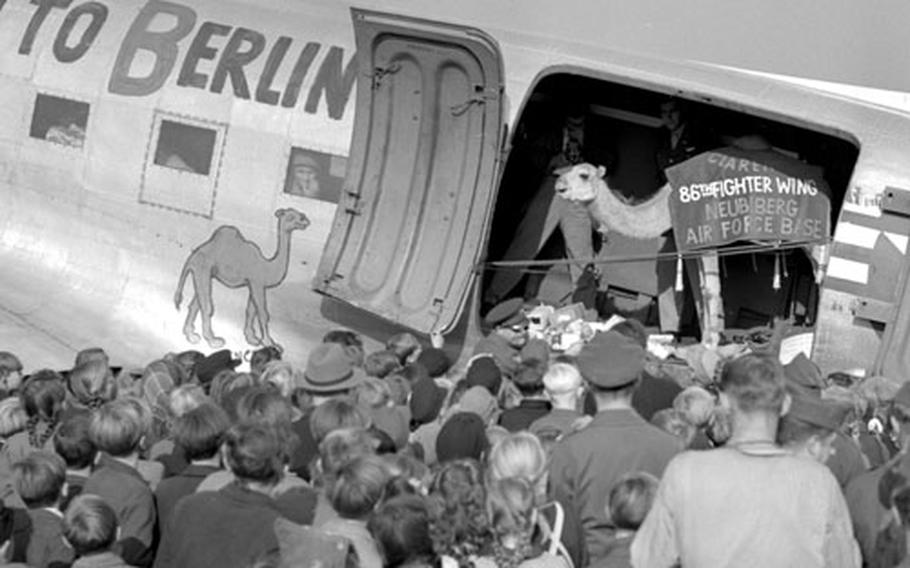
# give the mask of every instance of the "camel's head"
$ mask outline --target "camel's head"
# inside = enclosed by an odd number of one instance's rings
[[[280,229],[288,232],[305,229],[309,226],[310,222],[304,213],[292,208],[283,208],[275,211],[275,215],[279,220],[279,227]]]
[[[604,184],[603,180],[606,170],[603,166],[598,166],[588,163],[582,163],[556,170],[558,177],[555,186],[556,193],[562,198],[573,201],[589,202],[594,200],[599,187]]]

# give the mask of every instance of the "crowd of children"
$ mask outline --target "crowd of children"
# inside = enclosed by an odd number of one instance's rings
[[[141,376],[111,368],[103,348],[82,350],[70,370],[25,370],[14,354],[0,352],[0,491],[0,556],[11,564],[38,567],[191,567],[350,566],[379,567],[494,566],[539,568],[661,566],[773,565],[784,554],[802,566],[903,566],[907,555],[906,519],[910,508],[910,465],[902,450],[910,436],[910,388],[880,377],[863,380],[840,374],[825,379],[805,356],[783,367],[766,357],[746,355],[724,365],[715,382],[685,386],[646,371],[645,330],[632,320],[596,335],[573,356],[557,354],[527,338],[527,322],[518,303],[508,302],[487,314],[488,333],[464,368],[456,371],[444,349],[422,345],[409,333],[390,337],[384,350],[366,354],[357,334],[332,330],[308,356],[305,369],[295,368],[273,347],[254,352],[248,372],[239,372],[230,351],[173,353],[147,364]],[[821,510],[787,512],[784,498],[800,507]],[[774,484],[777,475],[793,484],[786,488]],[[768,501],[780,508],[762,513]]]

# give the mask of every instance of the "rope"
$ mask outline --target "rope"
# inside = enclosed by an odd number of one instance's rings
[[[553,265],[582,265],[593,264],[599,266],[603,265],[662,260],[673,261],[679,258],[686,259],[700,258],[709,254],[721,257],[805,248],[810,246],[831,244],[832,239],[821,239],[819,240],[767,243],[756,243],[741,245],[720,249],[710,249],[695,251],[674,251],[643,255],[625,255],[606,257],[563,259],[496,261],[480,263],[474,268],[476,272],[518,268],[527,273],[546,273]],[[532,270],[536,267],[542,267],[538,270]]]

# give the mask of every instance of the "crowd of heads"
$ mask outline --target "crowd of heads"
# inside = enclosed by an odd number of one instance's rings
[[[568,556],[549,530],[554,498],[547,485],[552,449],[592,421],[582,410],[631,404],[645,373],[647,335],[639,324],[625,322],[612,332],[598,334],[575,356],[528,355],[506,370],[493,353],[479,353],[454,370],[448,352],[424,345],[407,332],[390,338],[384,349],[367,353],[359,336],[346,330],[331,331],[311,353],[305,369],[283,361],[281,351],[268,346],[253,353],[248,372],[237,372],[238,361],[226,350],[207,355],[193,351],[170,354],[147,365],[141,374],[113,368],[101,348],[80,352],[71,370],[26,370],[14,354],[0,352],[0,434],[3,456],[17,497],[26,509],[57,508],[62,515],[62,535],[76,558],[120,550],[120,506],[94,494],[68,490],[68,480],[73,476],[92,477],[105,456],[132,464],[152,488],[195,463],[222,470],[199,488],[217,489],[231,483],[275,497],[289,486],[311,487],[321,503],[309,520],[315,529],[334,518],[361,524],[383,566],[435,566],[445,557],[463,566],[484,558],[498,566],[515,566],[545,553]],[[677,438],[679,450],[723,447],[744,417],[766,414],[781,417],[776,440],[781,446],[823,463],[831,457],[834,436],[864,433],[899,448],[910,423],[910,396],[890,380],[835,374],[826,380],[803,360],[784,367],[765,355],[746,355],[723,363],[715,381],[681,387],[671,401],[647,416],[651,424]],[[658,478],[640,470],[620,477],[600,506],[615,530],[634,533],[644,521],[657,493]],[[491,331],[501,330],[510,349],[525,349],[530,345],[520,324],[504,317]],[[0,513],[0,538],[13,506],[9,501]],[[909,489],[893,493],[896,506],[910,501]],[[868,461],[879,466],[893,454],[886,451]],[[355,542],[352,549],[364,559],[372,555]],[[22,558],[23,551],[6,551],[8,558]],[[531,407],[543,410],[528,419]]]

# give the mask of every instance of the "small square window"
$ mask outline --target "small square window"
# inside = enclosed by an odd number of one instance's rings
[[[35,107],[30,128],[30,136],[36,138],[75,148],[82,148],[84,143],[90,108],[88,103],[45,94],[38,94],[36,98]]]
[[[339,201],[346,170],[347,157],[345,157],[292,146],[287,168],[284,190],[286,194],[312,198],[334,203]]]
[[[161,166],[208,176],[211,170],[212,161],[217,135],[215,130],[167,120],[162,120],[154,159],[154,163]]]

